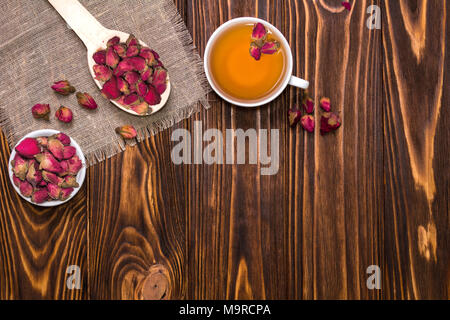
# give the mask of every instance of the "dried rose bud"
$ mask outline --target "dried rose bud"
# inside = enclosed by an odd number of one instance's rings
[[[103,88],[101,90],[102,95],[106,98],[109,99],[116,99],[120,96],[120,92],[118,88],[117,87],[117,78],[114,76],[112,76],[110,80],[109,80],[103,84]]]
[[[46,151],[35,156],[36,159],[40,164],[39,170],[45,170],[58,174],[62,172],[62,168],[59,162],[55,159],[51,153]]]
[[[71,144],[71,141],[70,137],[65,134],[61,132],[52,136],[60,141],[66,146]]]
[[[280,46],[279,42],[277,41],[268,41],[264,43],[261,48],[261,53],[266,54],[271,54],[275,53],[279,50]]]
[[[62,173],[61,171],[58,175],[62,177],[68,174],[69,169],[69,165],[67,160],[64,160],[60,162],[61,167],[62,169]]]
[[[120,60],[120,59],[117,53],[115,52],[113,47],[109,47],[106,52],[106,65],[107,65],[112,68],[115,68],[118,64]]]
[[[62,189],[61,190],[60,196],[59,200],[64,201],[68,199],[72,193],[74,189],[72,188],[64,188]]]
[[[156,64],[157,63],[157,59],[154,54],[154,51],[146,47],[145,47],[140,50],[139,56],[145,59],[147,64],[147,65],[152,66]]]
[[[267,34],[267,30],[263,24],[259,22],[255,24],[252,31],[252,36],[251,36],[253,40],[262,41],[264,41],[266,38]]]
[[[249,51],[251,56],[256,60],[260,60],[261,54],[261,50],[254,41],[250,44],[250,48]]]
[[[116,76],[121,76],[126,72],[135,70],[135,67],[132,61],[130,58],[126,58],[119,62],[118,67],[114,69],[113,74]]]
[[[125,80],[121,77],[117,77],[117,87],[119,91],[126,95],[130,94],[129,85],[126,80]]]
[[[153,81],[152,80],[153,68],[148,68],[148,69],[143,72],[142,71],[141,77],[142,81],[149,82]]]
[[[144,58],[138,57],[130,57],[132,58],[128,58],[134,67],[135,70],[138,71],[145,71],[148,67],[146,63]]]
[[[113,73],[113,71],[108,67],[104,65],[94,65],[93,68],[95,76],[95,79],[104,82],[108,81],[111,77]]]
[[[62,143],[62,142],[55,138],[51,137],[48,140],[48,149],[56,159],[61,160],[63,159],[64,152],[64,146]]]
[[[156,89],[156,88],[151,85],[148,86],[148,91],[145,97],[144,96],[144,101],[148,103],[150,105],[156,105],[160,103],[161,101],[161,97],[159,93]]]
[[[12,175],[14,185],[19,188],[22,181],[14,174],[13,173],[13,177]]]
[[[49,104],[37,104],[32,107],[32,111],[33,117],[37,119],[42,118],[48,120],[49,120],[49,116],[50,110]]]
[[[48,137],[46,137],[40,136],[42,137],[37,137],[36,139],[40,146],[46,148],[47,148],[48,142]]]
[[[78,182],[76,181],[76,177],[71,175],[67,175],[64,179],[64,181],[61,186],[63,188],[69,188],[71,187],[78,188],[79,186]]]
[[[120,42],[120,38],[117,36],[115,36],[113,37],[107,41],[107,47],[108,47],[118,44]]]
[[[48,183],[44,180],[40,180],[42,181],[37,185],[40,187],[46,187]]]
[[[38,185],[42,180],[43,179],[41,171],[39,169],[39,164],[34,160],[30,160],[29,164],[29,168],[26,176],[26,180],[34,186],[34,187]]]
[[[129,46],[131,46],[139,44],[139,43],[136,37],[132,34],[131,33],[126,41],[126,45]]]
[[[126,51],[126,57],[134,57],[138,55],[139,53],[139,46],[137,45],[132,45],[128,47]]]
[[[293,127],[300,121],[301,117],[301,111],[296,108],[290,108],[288,112],[290,126]]]
[[[69,82],[66,80],[62,80],[64,81],[58,81],[54,83],[51,87],[54,91],[62,95],[68,95],[75,92],[77,90],[72,86],[71,86]]]
[[[71,158],[67,160],[66,160],[68,164],[68,174],[71,175],[76,176],[83,166],[82,162],[81,161],[77,155],[76,155]]]
[[[155,87],[159,94],[161,94],[166,90],[167,80],[167,70],[161,67],[159,67],[154,70],[152,81],[152,85]]]
[[[33,188],[31,184],[27,181],[21,181],[20,186],[19,184],[19,189],[22,195],[26,197],[30,197],[31,196],[33,192]]]
[[[347,2],[341,2],[342,6],[346,7],[344,8],[347,9],[349,11],[351,11],[351,5],[350,3],[346,1]]]
[[[126,57],[127,48],[126,47],[124,44],[120,44],[120,43],[113,46],[114,51],[118,54],[118,56],[122,58]]]
[[[17,145],[15,149],[17,153],[21,156],[25,158],[32,158],[36,155],[41,152],[41,149],[37,140],[33,138],[25,138]]]
[[[148,113],[149,109],[149,108],[148,104],[144,101],[136,105],[132,105],[131,108],[133,111],[140,115],[146,115]]]
[[[320,106],[324,111],[329,112],[331,111],[331,107],[330,100],[329,98],[324,97],[320,99]]]
[[[125,105],[129,105],[138,104],[140,102],[139,99],[138,95],[134,94],[131,94],[124,97],[123,101]]]
[[[56,111],[55,116],[57,119],[65,123],[69,123],[71,122],[73,118],[73,114],[71,110],[67,107],[63,106],[59,106],[61,107]]]
[[[137,94],[141,97],[145,97],[146,93],[147,95],[148,88],[147,84],[143,81],[139,81],[135,86],[136,86],[136,90]]]
[[[124,78],[128,83],[129,85],[133,85],[138,82],[139,78],[139,74],[137,72],[133,71],[129,71],[124,74]],[[149,69],[146,71],[150,70],[152,69]],[[145,81],[144,78],[143,80]]]
[[[14,158],[11,163],[13,172],[21,181],[25,180],[29,166],[29,161],[24,159],[17,153],[16,154]]]
[[[44,180],[45,181],[49,184],[53,184],[59,186],[61,186],[64,181],[65,180],[57,175],[57,174],[47,171],[43,170],[45,171],[42,171],[42,176]]]
[[[52,199],[57,200],[59,199],[61,191],[61,189],[58,185],[50,183],[48,183],[47,186],[48,194]]]
[[[301,119],[301,126],[307,131],[311,133],[314,132],[315,126],[315,124],[314,117],[310,115],[304,115]]]
[[[72,146],[65,146],[63,150],[63,159],[67,159],[65,160],[72,158],[76,153],[76,148]]]
[[[85,92],[86,93],[77,92],[76,95],[79,105],[88,109],[96,109],[97,107],[97,105],[95,101],[92,97],[92,96]]]
[[[314,112],[314,103],[312,99],[308,97],[304,102],[302,105],[302,107],[306,113],[310,114]]]
[[[339,116],[336,114],[332,112],[327,112],[322,115],[321,120],[321,124],[320,131],[322,135],[335,130],[339,128],[341,124],[341,120]]]
[[[97,50],[93,55],[93,60],[94,60],[96,64],[102,65],[106,64],[106,50]]]
[[[120,134],[124,139],[132,139],[136,137],[137,135],[136,129],[133,126],[129,125],[124,125],[124,126],[116,128],[116,133]]]
[[[39,189],[35,189],[31,197],[32,202],[39,204],[44,202],[47,201],[48,197],[48,193],[47,188],[37,188]]]

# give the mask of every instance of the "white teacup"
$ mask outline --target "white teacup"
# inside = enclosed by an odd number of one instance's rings
[[[211,86],[220,97],[229,102],[236,105],[246,107],[254,107],[263,105],[275,99],[285,89],[288,84],[304,89],[309,88],[309,82],[300,78],[296,77],[292,75],[293,63],[293,59],[289,44],[281,32],[271,24],[264,20],[252,17],[240,17],[228,21],[220,26],[212,35],[209,39],[204,54],[204,67],[207,78]],[[209,60],[212,48],[217,38],[229,28],[239,24],[254,24],[260,22],[270,30],[281,43],[282,47],[285,48],[286,57],[285,62],[285,72],[282,80],[276,89],[265,98],[256,102],[243,102],[242,100],[234,99],[229,96],[225,96],[218,87],[217,87],[212,79]]]

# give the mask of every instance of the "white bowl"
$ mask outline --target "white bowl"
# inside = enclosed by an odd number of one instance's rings
[[[57,206],[62,204],[68,201],[74,197],[77,193],[81,187],[85,179],[86,173],[86,161],[83,153],[80,147],[72,137],[70,137],[71,141],[71,146],[76,147],[76,154],[80,159],[83,165],[81,170],[78,173],[76,179],[80,187],[74,189],[72,193],[69,198],[64,201],[56,200],[48,201],[38,204],[31,201],[31,198],[26,197],[22,195],[18,187],[14,184],[13,179],[13,174],[11,162],[14,158],[16,154],[15,148],[20,142],[26,138],[36,138],[40,136],[50,136],[61,132],[56,130],[50,129],[43,129],[41,130],[37,130],[30,133],[23,137],[14,147],[11,153],[9,161],[8,166],[9,175],[11,183],[16,191],[22,198],[31,203],[38,206],[49,207]]]

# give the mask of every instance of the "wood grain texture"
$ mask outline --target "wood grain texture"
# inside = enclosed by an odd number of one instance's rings
[[[450,279],[449,257],[450,251],[449,186],[449,132],[450,118],[448,114],[450,85],[448,72],[450,55],[448,51],[449,31],[449,1],[425,1],[385,1],[383,6],[385,26],[383,30],[384,57],[383,62],[383,96],[385,168],[384,175],[386,183],[385,198],[384,230],[386,247],[385,254],[387,274],[385,278],[385,298],[420,299],[449,299]]]
[[[6,173],[9,150],[4,136],[0,136],[0,240],[0,299],[48,298],[83,299],[410,299],[429,298],[450,299],[449,170],[450,118],[447,113],[449,104],[448,0],[437,3],[430,0],[351,0],[351,11],[344,10],[339,0],[174,0],[201,55],[210,36],[219,25],[234,17],[255,16],[265,19],[280,29],[290,43],[294,59],[294,74],[311,81],[310,93],[317,102],[323,95],[331,98],[333,110],[339,112],[344,125],[337,131],[329,135],[307,134],[299,127],[289,128],[286,110],[299,101],[299,89],[289,88],[270,104],[254,109],[239,108],[226,103],[212,92],[208,97],[212,106],[126,151],[89,169],[86,185],[69,204],[55,209],[41,209],[24,202],[14,191]],[[203,132],[216,127],[225,135],[226,129],[279,129],[279,170],[275,176],[260,175],[261,164],[174,165],[171,160],[172,132],[180,127],[194,133],[195,121],[201,121]],[[65,268],[71,264],[80,265],[82,272],[82,290],[67,290]],[[366,27],[367,8],[377,4],[382,10],[383,30],[371,30]],[[371,265],[380,265],[382,279],[381,290],[368,290],[366,268]],[[321,111],[316,105],[315,118],[320,119]]]
[[[20,197],[11,184],[8,174],[9,148],[4,134],[0,132],[0,183],[1,187],[0,204],[0,299],[88,299],[87,269],[86,220],[86,188],[82,187],[75,197],[69,203],[53,208],[43,208],[31,204]],[[66,282],[69,275],[66,271],[69,265],[76,265],[80,267],[81,275],[81,289],[76,290],[67,289]]]

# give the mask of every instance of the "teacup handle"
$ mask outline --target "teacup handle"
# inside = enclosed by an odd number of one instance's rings
[[[289,83],[289,85],[290,85],[304,89],[307,89],[309,86],[309,82],[303,79],[299,78],[295,76],[291,76]]]

